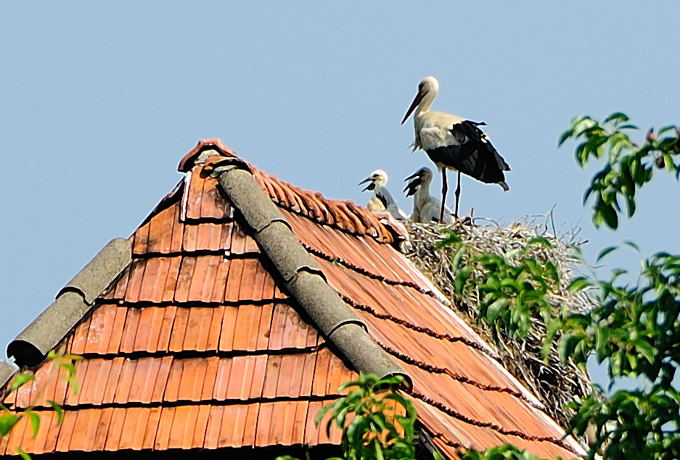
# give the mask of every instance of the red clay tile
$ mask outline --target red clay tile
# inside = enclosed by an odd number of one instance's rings
[[[270,446],[276,444],[276,440],[271,438],[270,428],[273,426],[272,432],[276,433],[276,426],[282,421],[273,419],[275,403],[262,402],[260,406],[256,431],[255,442],[255,446],[260,447]]]
[[[203,191],[206,179],[201,177],[198,170],[194,169],[185,176],[186,190],[185,202],[186,204],[186,219],[197,220],[201,219],[201,203],[203,199]]]
[[[249,398],[253,374],[248,372],[248,368],[254,365],[253,364],[251,358],[246,356],[237,356],[232,359],[231,368],[227,390],[226,398],[232,400],[245,400]]]
[[[174,352],[183,351],[183,345],[187,328],[187,324],[189,313],[189,308],[185,307],[177,308],[173,324],[168,350]]]
[[[138,302],[143,279],[143,278],[147,260],[143,259],[135,259],[132,263],[125,293],[125,302]]]
[[[87,341],[87,334],[88,334],[91,316],[87,316],[80,324],[80,327],[76,334],[74,334],[70,349],[73,354],[82,354],[84,351],[85,345]]]
[[[232,351],[233,349],[234,338],[236,321],[238,313],[238,307],[229,306],[225,307],[223,316],[219,342],[219,351]]]
[[[141,449],[149,450],[154,447],[156,433],[157,431],[160,419],[160,416],[162,409],[161,407],[152,407],[148,409],[148,416],[146,420],[146,425],[143,429],[143,436],[141,445]]]
[[[187,327],[182,348],[184,350],[194,350],[205,351],[208,339],[209,330],[213,313],[213,307],[196,307],[188,308],[189,314],[187,321]]]
[[[204,439],[203,448],[208,449],[216,449],[218,446],[219,434],[224,410],[224,406],[210,406],[207,425]]]
[[[194,302],[210,302],[218,268],[222,260],[222,256],[205,255],[196,258],[196,262],[191,279],[187,300]]]
[[[147,252],[148,242],[149,236],[150,226],[149,222],[146,222],[135,231],[133,239],[133,243],[132,248],[133,254],[143,254]]]
[[[200,401],[203,380],[206,371],[207,363],[204,359],[189,358],[189,359],[176,360],[177,364],[181,363],[182,370],[179,385],[177,399],[183,401]]]
[[[197,262],[200,257],[183,256],[175,290],[175,302],[186,302],[189,297],[189,289],[193,280],[193,275]]]
[[[163,407],[160,414],[158,426],[154,442],[154,450],[168,450],[170,439],[170,435],[172,428],[176,409],[173,405],[168,407]]]
[[[134,349],[134,345],[138,329],[139,322],[141,314],[141,310],[136,308],[128,308],[121,340],[119,350],[124,353],[131,353]],[[78,353],[75,350],[74,353]]]
[[[66,411],[64,414],[62,423],[60,428],[59,439],[58,437],[55,451],[60,452],[65,452],[69,450],[69,446],[72,438],[74,434],[73,431],[75,424],[77,416],[77,411]]]
[[[232,359],[229,358],[219,359],[213,394],[213,399],[220,401],[223,401],[227,399],[227,393],[231,371]]]
[[[167,381],[163,395],[163,400],[171,402],[178,401],[179,399],[179,391],[183,368],[183,361],[173,359],[170,368],[167,379]]]
[[[101,414],[100,411],[91,409],[85,409],[76,411],[76,418],[73,429],[74,436],[71,439],[68,450],[73,451],[83,451],[87,452],[92,451],[94,439]]]
[[[210,405],[200,405],[199,408],[198,413],[194,427],[194,431],[191,446],[193,448],[199,448],[203,446],[205,439],[206,433],[210,410]]]
[[[128,402],[131,389],[134,383],[133,379],[138,361],[125,358],[123,362],[120,374],[118,378],[118,383],[114,399],[114,402],[121,404]]]
[[[201,390],[201,394],[199,399],[203,401],[207,401],[211,400],[213,394],[216,381],[219,363],[220,359],[216,356],[205,358],[206,366],[205,375],[202,383]]]
[[[163,400],[163,397],[166,390],[166,386],[168,381],[173,361],[173,356],[165,356],[159,359],[161,361],[151,397],[152,401],[159,401]]]
[[[166,307],[148,307],[151,308],[156,308],[163,313],[163,317],[159,332],[156,346],[156,350],[168,351],[170,340],[177,311],[177,306],[168,306]]]
[[[178,214],[179,203],[178,202],[164,209],[151,218],[148,224],[149,229],[148,234],[148,241],[146,249],[146,253],[166,254],[178,251],[179,247],[173,247],[172,241],[173,239],[173,230]]]
[[[128,266],[114,283],[111,289],[112,293],[111,297],[114,299],[123,299],[126,291],[130,273],[131,266]]]
[[[214,303],[223,303],[226,289],[227,279],[229,273],[230,261],[229,259],[221,258],[221,259],[217,267],[217,271],[213,285],[213,288],[208,301]]]
[[[102,403],[107,404],[111,403],[114,401],[116,390],[118,386],[118,383],[125,359],[120,357],[112,359],[111,370],[110,368],[107,384],[104,389],[102,397]]]

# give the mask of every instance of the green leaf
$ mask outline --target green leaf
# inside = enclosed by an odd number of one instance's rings
[[[15,415],[11,413],[6,413],[0,416],[0,436],[6,436],[14,426],[20,419],[20,417]]]
[[[616,121],[623,122],[629,121],[629,117],[624,113],[622,112],[615,112],[611,114],[606,118],[605,118],[604,122]]]
[[[61,425],[63,418],[64,413],[63,408],[59,404],[52,400],[48,400],[49,405],[52,407],[55,412],[57,416],[57,426]]]
[[[603,259],[608,255],[617,250],[619,248],[616,246],[610,246],[601,251],[598,255],[595,262],[599,262]]]
[[[618,228],[618,217],[616,212],[613,206],[608,205],[604,205],[601,209],[602,215],[607,226],[614,230]]]
[[[568,129],[561,134],[558,141],[558,147],[562,145],[566,140],[574,136],[574,129]]]
[[[553,247],[552,243],[546,238],[544,237],[534,237],[530,239],[529,239],[526,245],[530,245],[535,244],[541,245],[549,249],[552,249]]]
[[[509,300],[506,298],[500,298],[492,303],[488,308],[486,314],[486,319],[488,323],[493,323],[503,308],[506,308],[509,304]]]
[[[633,341],[633,343],[636,349],[650,364],[654,364],[657,352],[652,345],[651,345],[645,340],[640,338]]]
[[[31,458],[29,454],[24,451],[21,447],[17,447],[17,453],[25,460],[31,460]]]
[[[35,380],[35,375],[23,372],[17,375],[12,382],[10,386],[10,391],[12,392],[17,390],[24,385],[29,382]]]
[[[627,240],[622,243],[637,251],[638,252],[640,252],[640,249],[638,245],[632,241],[628,240]]]
[[[573,294],[580,291],[589,286],[590,286],[590,280],[584,277],[577,277],[569,284],[568,289],[569,293]]]
[[[37,436],[40,426],[40,416],[34,411],[32,410],[28,410],[24,413],[29,417],[31,424],[33,433],[31,438],[35,438]]]

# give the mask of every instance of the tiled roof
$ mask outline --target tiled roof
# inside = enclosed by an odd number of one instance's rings
[[[268,251],[259,246],[242,214],[233,208],[217,180],[209,176],[221,159],[236,155],[217,140],[201,141],[179,164],[186,176],[132,235],[132,263],[96,301],[91,311],[64,339],[67,352],[85,357],[76,365],[82,389],[77,395],[64,381],[49,378],[52,364],[39,365],[35,382],[4,402],[17,410],[26,406],[43,382],[50,381],[42,394],[66,407],[63,425],[56,426],[53,415],[46,416],[35,440],[24,420],[0,446],[0,453],[15,454],[17,444],[31,454],[62,452],[240,448],[337,445],[340,433],[333,431],[330,438],[312,422],[320,406],[338,397],[338,385],[357,376],[352,358],[341,357],[336,343],[320,334],[298,299],[291,296]],[[349,202],[333,201],[297,188],[250,166],[254,176],[333,289],[365,325],[370,337],[411,379],[410,394],[417,407],[422,428],[435,446],[452,459],[458,446],[485,448],[509,442],[544,457],[573,457],[582,450],[540,408],[539,402],[496,361],[493,351],[450,309],[431,283],[394,248],[395,230],[362,207]]]

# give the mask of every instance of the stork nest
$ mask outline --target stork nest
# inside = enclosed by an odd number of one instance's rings
[[[573,412],[567,408],[567,404],[590,393],[591,381],[586,371],[582,370],[570,361],[564,362],[560,360],[557,339],[550,346],[550,352],[545,357],[542,349],[546,336],[546,330],[542,317],[533,317],[531,330],[525,339],[511,338],[502,331],[495,338],[491,328],[479,318],[479,299],[476,293],[465,299],[454,293],[454,281],[456,274],[451,262],[457,247],[447,246],[439,248],[437,243],[447,236],[441,232],[443,228],[453,230],[468,246],[480,253],[488,253],[502,256],[512,250],[526,247],[529,240],[539,236],[550,240],[552,248],[537,244],[529,245],[527,255],[536,259],[550,261],[555,265],[560,276],[560,283],[548,295],[549,302],[558,309],[565,307],[574,312],[582,312],[592,309],[592,303],[586,294],[574,295],[569,293],[567,287],[577,272],[580,262],[573,249],[583,243],[575,242],[579,230],[569,230],[559,237],[548,231],[548,226],[529,219],[506,226],[501,226],[487,219],[481,226],[476,224],[482,219],[475,219],[474,225],[465,225],[457,222],[446,227],[436,224],[419,224],[406,222],[410,239],[401,247],[404,254],[450,299],[452,308],[461,314],[471,326],[494,347],[503,365],[535,394],[545,407],[545,411],[563,426],[568,426]],[[472,273],[472,282],[481,281],[484,274],[479,270]]]

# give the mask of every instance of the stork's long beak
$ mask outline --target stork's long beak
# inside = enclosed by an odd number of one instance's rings
[[[415,97],[412,103],[401,122],[401,124],[405,124],[404,123],[409,117],[414,110],[419,104],[423,98],[425,94],[424,92],[419,92]]]
[[[422,178],[416,173],[405,180],[410,180],[405,187],[403,191],[406,192],[406,196],[411,196],[415,194],[422,183]]]
[[[372,178],[370,177],[367,178],[358,183],[358,185],[360,185],[368,182],[369,183],[366,187],[362,189],[362,191],[371,190],[373,185]]]
[[[415,178],[419,176],[419,171],[416,172],[404,179],[404,181],[408,181]]]

